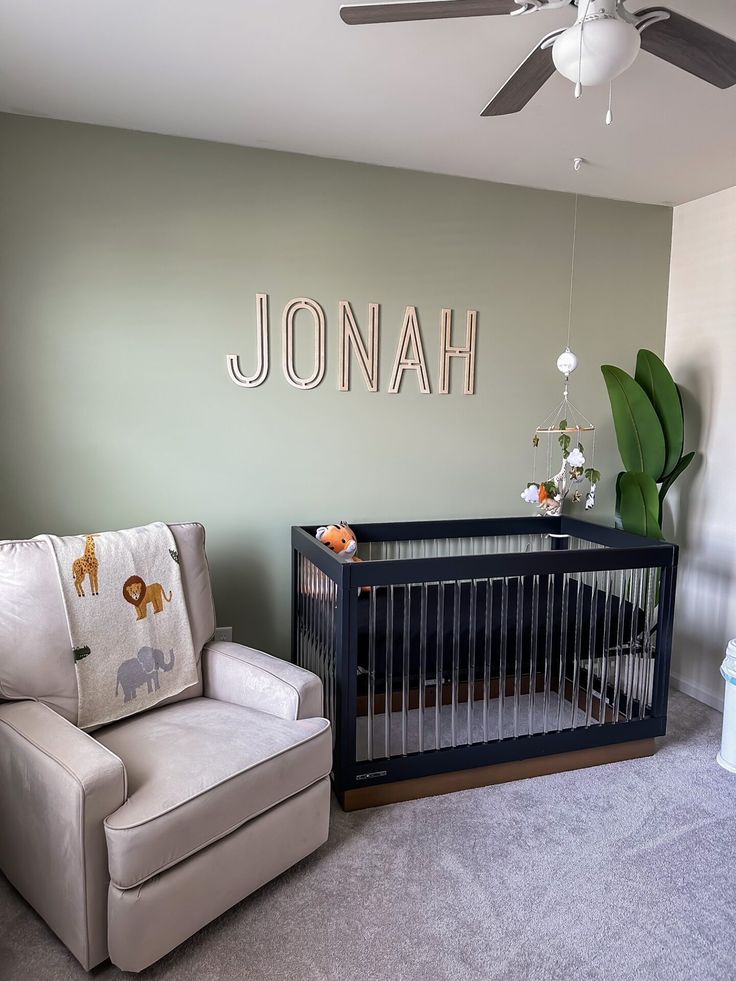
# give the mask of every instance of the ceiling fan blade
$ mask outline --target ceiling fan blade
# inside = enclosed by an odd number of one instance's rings
[[[643,49],[668,62],[722,89],[736,84],[736,41],[666,8],[652,7],[637,11],[635,16],[639,17],[661,11],[669,14],[668,19],[655,22],[641,31],[641,45]]]
[[[562,32],[556,31],[541,40],[537,46],[527,57],[498,91],[480,114],[484,117],[511,114],[520,111],[555,72],[551,46],[541,47],[550,38]]]
[[[344,22],[351,25],[464,17],[502,15],[507,15],[522,8],[513,0],[405,0],[405,2],[397,2],[351,5],[345,5],[340,7],[340,16]]]

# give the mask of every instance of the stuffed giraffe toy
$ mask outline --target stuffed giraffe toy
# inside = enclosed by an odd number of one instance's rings
[[[98,583],[98,569],[99,563],[95,553],[94,535],[86,535],[84,555],[73,561],[72,572],[78,597],[85,597],[83,582],[88,575],[91,594],[97,596],[99,592]]]

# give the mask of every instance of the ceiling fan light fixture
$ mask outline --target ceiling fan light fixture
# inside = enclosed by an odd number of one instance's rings
[[[617,18],[604,17],[578,22],[559,36],[552,46],[553,64],[563,76],[575,83],[580,82],[583,87],[594,86],[609,82],[631,66],[639,53],[641,41],[639,32],[633,25]]]

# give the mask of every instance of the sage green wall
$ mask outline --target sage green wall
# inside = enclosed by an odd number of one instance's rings
[[[0,323],[3,346],[0,393],[3,420],[2,533],[7,538],[123,527],[155,520],[201,520],[206,526],[220,624],[234,624],[237,639],[287,655],[289,630],[289,528],[291,523],[529,513],[518,497],[532,470],[531,430],[560,398],[561,378],[554,365],[566,336],[573,199],[570,195],[399,170],[23,117],[0,116]],[[617,458],[599,363],[631,363],[639,345],[663,351],[671,225],[669,209],[583,197],[580,206],[572,342],[581,364],[573,379],[573,398],[599,425],[596,460],[606,476],[597,520],[609,520]],[[327,314],[327,375],[320,388],[307,392],[292,389],[281,373],[280,313],[286,301],[301,294],[318,299]],[[369,395],[355,369],[351,393],[337,391],[336,316],[338,299],[350,300],[364,330],[368,301],[381,303],[380,392]],[[440,306],[454,307],[456,328],[464,329],[464,309],[478,309],[477,395],[462,396],[460,366],[454,368],[452,395],[436,395]],[[434,394],[421,396],[409,374],[399,395],[386,393],[405,304],[418,305]],[[269,293],[272,313],[272,371],[255,391],[235,387],[225,373],[225,353],[238,351],[253,366],[256,291]]]

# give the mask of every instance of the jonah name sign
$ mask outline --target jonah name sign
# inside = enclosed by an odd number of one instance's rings
[[[324,379],[326,367],[326,320],[324,310],[316,300],[298,296],[287,303],[282,311],[282,370],[287,381],[297,389],[308,390],[316,388]],[[349,391],[351,386],[351,364],[353,356],[368,392],[378,392],[380,312],[378,303],[368,303],[366,333],[361,332],[350,301],[340,300],[338,304],[338,390]],[[453,309],[441,308],[439,322],[439,355],[437,391],[441,394],[450,394],[450,362],[455,358],[464,364],[463,394],[472,395],[475,391],[475,378],[477,310],[466,310],[465,343],[459,346],[452,344],[453,324]],[[390,394],[399,393],[405,372],[414,373],[421,394],[431,393],[423,340],[416,306],[406,306],[388,388]],[[245,388],[257,388],[267,379],[270,365],[269,294],[259,293],[256,297],[256,350],[255,369],[252,374],[245,374],[238,354],[226,354],[226,364],[229,377],[236,384]],[[307,376],[298,375],[295,364],[295,330],[296,314],[304,310],[310,319],[314,340],[312,370]]]

